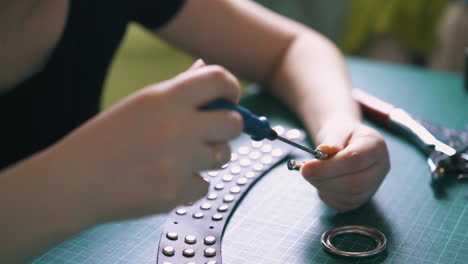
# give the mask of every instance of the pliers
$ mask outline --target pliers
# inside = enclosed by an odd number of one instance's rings
[[[468,133],[462,137],[462,133],[455,133],[455,140],[447,144],[433,134],[424,126],[405,111],[379,99],[359,89],[353,89],[352,93],[353,97],[359,104],[365,115],[384,126],[394,129],[405,135],[423,151],[428,157],[427,162],[430,168],[432,181],[438,181],[448,174],[455,174],[459,180],[464,179],[468,179]]]

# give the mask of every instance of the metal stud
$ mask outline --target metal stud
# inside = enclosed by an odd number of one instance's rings
[[[224,184],[223,183],[219,183],[215,185],[214,188],[216,190],[223,190],[224,188]]]
[[[261,147],[263,143],[262,141],[252,141],[251,143],[252,147],[257,148]]]
[[[207,175],[212,177],[216,177],[219,173],[218,171],[209,171],[207,174]]]
[[[234,196],[232,195],[226,195],[225,197],[224,195],[223,201],[227,203],[229,203],[233,201],[234,200]]]
[[[238,158],[238,154],[236,153],[231,153],[231,161],[236,161]]]
[[[256,176],[254,172],[247,172],[245,175],[245,177],[250,179],[251,178],[255,177]]]
[[[184,249],[183,252],[183,256],[187,257],[191,257],[195,256],[195,251],[192,249]]]
[[[229,166],[229,162],[227,163],[220,167],[223,169],[227,168]]]
[[[241,171],[242,170],[241,167],[236,166],[231,168],[231,173],[234,174],[239,174]]]
[[[277,126],[273,127],[273,128],[277,134],[281,136],[282,135],[284,134],[284,129],[285,131],[284,127],[280,126]]]
[[[211,209],[212,205],[209,203],[204,203],[200,205],[200,208],[203,210],[207,210]]]
[[[264,166],[262,165],[264,164],[258,163],[254,165],[253,168],[255,171],[259,171],[263,170]]]
[[[204,238],[204,244],[207,245],[212,245],[216,243],[216,238],[213,236],[208,236]]]
[[[204,250],[204,256],[207,257],[214,257],[216,254],[216,249],[214,248],[208,248]]]
[[[214,200],[219,196],[215,193],[210,193],[207,197],[208,200]]]
[[[200,212],[195,213],[193,214],[193,218],[198,219],[200,219],[204,217],[204,214]]]
[[[258,159],[261,155],[261,153],[257,151],[254,151],[249,154],[249,158],[253,160]]]
[[[231,187],[230,190],[231,193],[236,194],[240,192],[241,190],[241,188],[237,186],[233,186],[235,187]]]
[[[186,262],[188,263],[184,263],[187,264],[196,264],[196,262]]]
[[[197,240],[195,236],[191,235],[187,235],[185,238],[185,243],[190,244],[195,244]]]
[[[249,153],[250,151],[249,147],[245,146],[240,147],[238,149],[238,153],[242,155],[245,155]]]
[[[218,207],[217,210],[219,212],[225,212],[229,209],[228,205],[222,205]]]
[[[290,130],[286,133],[286,137],[291,140],[297,139],[300,138],[301,134],[302,133],[298,130],[296,129],[292,129]]]
[[[238,181],[236,181],[238,185],[245,185],[247,182],[248,181],[247,178],[243,177],[240,178],[236,180]]]
[[[219,221],[223,219],[223,216],[220,214],[216,214],[212,216],[212,220],[217,221]]]
[[[178,238],[178,234],[175,232],[168,232],[166,235],[167,238],[171,240],[177,240]]]
[[[279,157],[283,155],[283,150],[279,148],[277,148],[272,151],[272,156],[277,157]]]
[[[163,252],[164,255],[169,256],[174,256],[175,252],[175,249],[173,247],[167,246],[168,247],[164,247]]]
[[[184,209],[178,209],[177,211],[176,209],[176,214],[179,215],[184,215],[188,212]]]
[[[261,159],[261,163],[262,163],[266,165],[270,164],[271,162],[272,164],[272,160],[271,156],[265,156]]]
[[[252,162],[248,159],[244,158],[245,159],[241,159],[239,162],[240,165],[244,167],[246,167],[250,165],[251,163]]]
[[[170,262],[165,262],[162,264],[173,264]]]
[[[262,152],[266,153],[271,152],[273,147],[271,146],[273,145],[268,144],[264,144],[266,145],[262,146],[261,151],[262,149]]]
[[[205,264],[216,264],[218,263],[214,260],[210,261],[209,261]]]
[[[224,175],[222,179],[224,182],[228,182],[232,181],[233,177],[233,176],[229,174],[225,174],[227,175]]]

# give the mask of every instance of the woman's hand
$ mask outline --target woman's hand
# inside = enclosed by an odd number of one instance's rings
[[[240,89],[238,81],[231,73],[219,66],[201,66],[199,61],[189,70],[167,81],[147,87],[137,92],[95,118],[76,130],[57,145],[54,151],[60,153],[57,163],[73,174],[73,179],[68,175],[67,184],[76,184],[80,195],[87,201],[88,211],[98,212],[100,220],[106,220],[139,216],[152,213],[165,212],[178,205],[197,200],[207,193],[208,185],[197,173],[204,170],[218,168],[230,160],[230,150],[227,142],[241,134],[242,128],[242,118],[237,112],[221,110],[213,111],[200,111],[199,107],[217,98],[223,98],[234,103],[238,102]]]
[[[301,167],[301,173],[305,179],[317,188],[319,196],[328,205],[341,212],[352,210],[364,204],[377,190],[390,168],[388,152],[384,139],[377,131],[360,123],[354,123],[324,126],[320,131],[317,137],[319,145],[318,148],[327,153],[331,158],[324,160],[313,160],[306,163]]]

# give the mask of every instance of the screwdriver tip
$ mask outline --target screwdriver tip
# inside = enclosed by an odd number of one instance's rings
[[[316,151],[315,157],[318,159],[323,160],[328,159],[328,155],[326,153],[319,149],[314,150]]]

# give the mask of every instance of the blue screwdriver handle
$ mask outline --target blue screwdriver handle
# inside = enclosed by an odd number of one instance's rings
[[[250,135],[252,139],[257,141],[262,140],[266,138],[273,139],[275,133],[272,134],[272,130],[268,120],[264,117],[259,117],[255,115],[249,110],[246,108],[236,104],[233,104],[223,99],[217,99],[201,107],[202,110],[212,110],[221,109],[232,110],[236,111],[242,115],[243,119],[244,129],[244,133]]]

